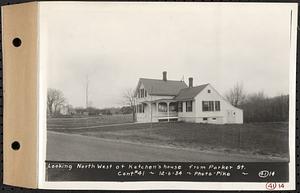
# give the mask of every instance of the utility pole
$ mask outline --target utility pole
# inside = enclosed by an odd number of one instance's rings
[[[150,127],[152,128],[153,127],[152,122],[152,116],[153,118],[152,111],[152,93],[153,87],[152,85],[150,92],[151,93],[150,98]],[[148,94],[149,96],[149,93]]]
[[[89,104],[88,105],[89,101],[88,94],[89,83],[88,74],[86,77],[86,110],[88,108]]]

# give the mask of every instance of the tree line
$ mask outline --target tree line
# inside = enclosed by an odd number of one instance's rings
[[[49,88],[47,91],[47,115],[53,117],[53,116],[72,115],[87,115],[91,116],[102,115],[123,114],[131,114],[133,113],[133,109],[131,105],[129,104],[121,107],[107,108],[101,108],[103,109],[92,107],[86,107],[88,108],[80,107],[73,107],[73,106],[69,104],[62,91],[57,89]]]
[[[242,84],[236,83],[234,87],[227,92],[225,96],[228,101],[234,106],[239,108],[243,110],[244,122],[279,122],[288,121],[289,117],[289,95],[281,95],[273,97],[269,97],[262,91],[254,93],[250,93],[246,94]],[[47,95],[47,114],[50,116],[58,116],[66,114],[71,115],[101,115],[124,114],[133,114],[133,121],[135,118],[134,105],[134,90],[127,90],[123,93],[123,97],[125,101],[126,105],[122,107],[112,108],[106,108],[102,109],[91,107],[86,108],[78,107],[75,108],[68,104],[68,103],[61,90],[49,88]]]
[[[229,90],[225,96],[230,103],[234,106],[239,108],[243,110],[244,122],[281,122],[288,121],[289,117],[289,95],[284,95],[284,94],[277,96],[269,97],[262,91],[259,92],[246,94],[244,90],[243,85],[239,83],[236,83],[233,88]]]

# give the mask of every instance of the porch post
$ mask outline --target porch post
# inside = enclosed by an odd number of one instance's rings
[[[152,102],[150,102],[150,120],[152,124]]]
[[[158,106],[159,102],[156,102],[156,116],[158,120]]]
[[[170,114],[169,111],[169,106],[170,102],[167,102],[167,111],[168,119],[168,123],[170,121],[169,114]]]

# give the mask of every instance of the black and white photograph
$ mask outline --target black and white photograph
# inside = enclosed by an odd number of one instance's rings
[[[260,189],[268,188],[267,182],[278,182],[277,187],[292,184],[290,169],[295,163],[294,147],[290,147],[295,137],[294,109],[295,103],[295,44],[297,17],[297,4],[255,3],[164,3],[71,2],[62,2],[54,4],[45,1],[40,8],[41,50],[47,50],[40,55],[45,81],[44,112],[46,121],[45,142],[45,182],[116,181],[186,181],[198,183],[205,182],[254,182],[261,183]],[[253,189],[249,184],[242,189]],[[156,189],[164,189],[160,186]]]

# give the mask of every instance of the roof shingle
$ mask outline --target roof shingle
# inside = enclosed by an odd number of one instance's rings
[[[188,87],[184,81],[167,80],[167,81],[156,79],[152,79],[140,78],[140,82],[142,83],[149,94],[154,95],[159,95],[176,96],[179,92],[180,90]]]
[[[204,84],[199,86],[194,87],[190,87],[182,89],[180,91],[178,95],[174,97],[174,99],[179,100],[191,100],[199,94],[208,84]]]

